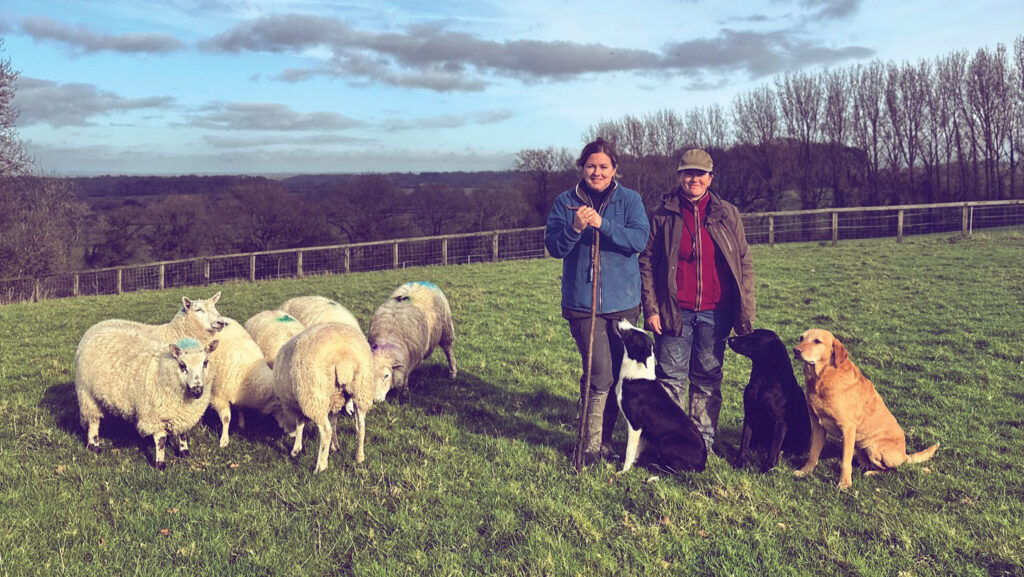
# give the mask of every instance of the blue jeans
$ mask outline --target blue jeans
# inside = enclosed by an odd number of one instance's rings
[[[728,309],[699,312],[682,310],[683,326],[678,336],[655,335],[655,352],[657,363],[657,376],[679,406],[687,410],[700,431],[710,454],[717,426],[722,401],[721,388],[723,377],[722,370],[726,340],[732,328],[733,310]],[[683,403],[683,392],[688,386],[688,403]]]

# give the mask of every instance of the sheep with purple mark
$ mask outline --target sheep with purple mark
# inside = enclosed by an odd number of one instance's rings
[[[162,471],[165,467],[165,447],[167,436],[172,435],[178,439],[178,451],[181,458],[190,456],[187,437],[189,431],[200,419],[210,403],[211,393],[206,381],[209,354],[217,348],[217,341],[213,340],[204,347],[198,340],[188,337],[182,338],[171,344],[151,339],[144,335],[100,323],[87,330],[77,347],[75,361],[75,385],[82,425],[87,429],[87,448],[100,453],[99,432],[100,420],[107,415],[116,415],[134,423],[140,435],[153,437],[155,448],[154,465]]]
[[[408,387],[409,375],[427,358],[437,346],[441,347],[447,358],[450,379],[457,377],[457,367],[453,352],[453,344],[455,336],[449,303],[442,290],[431,282],[409,282],[397,288],[390,296],[373,314],[368,333],[379,378],[388,370],[392,373],[392,385],[395,389]]]

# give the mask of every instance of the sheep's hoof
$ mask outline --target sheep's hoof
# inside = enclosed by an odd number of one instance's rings
[[[449,373],[449,378],[451,379],[455,379],[457,376],[457,370],[451,370]]]
[[[298,456],[300,454],[301,450],[297,450],[293,449],[290,454],[293,458]]]
[[[100,445],[96,444],[91,444],[87,445],[87,449],[97,454],[101,454],[102,452],[102,448]]]
[[[160,471],[164,471],[166,467],[166,463],[164,461],[160,461],[155,464],[156,469]]]

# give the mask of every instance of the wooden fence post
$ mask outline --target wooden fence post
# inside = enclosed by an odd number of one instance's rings
[[[962,227],[961,234],[962,238],[968,238],[969,234],[969,206],[965,203],[962,208]]]
[[[838,242],[838,212],[832,212],[832,245],[836,246]]]
[[[160,263],[158,271],[158,288],[161,290],[165,288],[165,265]]]
[[[448,238],[443,238],[442,241],[442,265],[448,265]]]
[[[207,285],[210,283],[210,276],[211,278],[210,272],[211,268],[209,260],[204,259],[202,260],[203,266],[203,274],[204,284]]]
[[[492,260],[497,263],[499,256],[499,236],[497,232],[495,232],[492,237]]]
[[[770,247],[774,247],[774,231],[775,221],[773,215],[769,215],[768,218],[769,230],[768,235],[769,233],[768,243]]]
[[[296,274],[297,278],[303,278],[304,275],[303,270],[303,252],[298,250],[297,255],[296,270]]]
[[[122,291],[123,269],[118,268],[116,278],[116,294],[121,295]]]
[[[256,255],[250,255],[250,261],[249,282],[255,282],[256,276]]]
[[[900,209],[897,214],[897,236],[896,240],[898,244],[902,242],[903,235],[904,217],[904,210]]]
[[[393,244],[393,268],[399,268],[399,242],[395,241]]]
[[[72,290],[73,296],[79,296],[80,284],[80,275],[76,274],[73,277]]]
[[[345,248],[344,255],[344,273],[350,273],[351,253],[351,248]]]

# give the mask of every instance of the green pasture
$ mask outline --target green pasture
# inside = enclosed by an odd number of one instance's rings
[[[704,473],[671,477],[640,468],[620,476],[610,463],[574,475],[569,461],[576,434],[575,414],[579,359],[558,305],[560,263],[556,259],[426,268],[46,301],[0,307],[0,575],[359,575],[372,576],[827,575],[1024,575],[1024,270],[1024,237],[1014,233],[962,241],[943,238],[858,241],[754,248],[759,326],[776,330],[791,347],[802,331],[815,325],[836,332],[904,428],[911,451],[942,443],[933,461],[866,479],[855,469],[853,489],[838,491],[838,444],[831,439],[812,478],[799,480],[791,474],[802,458],[786,458],[768,475],[759,475],[757,459],[742,471],[730,466],[742,421],[742,391],[751,368],[748,360],[727,352],[719,451]],[[124,421],[108,420],[100,430],[106,451],[97,456],[85,449],[74,390],[73,352],[82,333],[96,321],[116,317],[158,324],[170,320],[183,295],[202,299],[222,290],[219,311],[239,321],[300,294],[323,294],[344,303],[366,327],[373,310],[398,285],[409,280],[433,281],[447,293],[454,315],[459,378],[449,381],[440,351],[413,375],[411,390],[374,407],[367,419],[366,462],[354,465],[354,421],[340,422],[341,451],[332,453],[327,471],[315,476],[316,431],[308,427],[304,454],[290,458],[290,442],[270,419],[249,415],[247,429],[232,432],[230,447],[218,449],[219,423],[211,413],[193,430],[191,459],[181,459],[169,448],[166,472],[151,467],[152,445]],[[626,438],[621,422],[615,438],[620,449]]]

